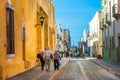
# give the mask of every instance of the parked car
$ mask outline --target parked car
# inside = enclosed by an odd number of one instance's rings
[[[73,57],[79,57],[79,53],[71,53],[70,56]]]

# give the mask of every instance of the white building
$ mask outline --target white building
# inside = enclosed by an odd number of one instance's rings
[[[56,30],[56,50],[60,51],[61,53],[61,51],[64,52],[65,50],[65,52],[70,50],[71,44],[71,40],[70,33],[69,29],[61,29],[61,28],[60,24],[56,24],[55,26]]]
[[[64,40],[64,31],[61,29],[60,24],[56,24],[55,26],[56,30],[56,50],[60,51],[64,51],[64,42],[63,44]]]
[[[85,54],[87,51],[87,31],[88,30],[84,29],[83,34],[83,53]]]
[[[101,11],[97,11],[93,18],[89,23],[90,36],[89,34],[90,38],[90,53],[92,57],[93,53],[96,57],[99,53],[100,54],[102,55],[102,50],[101,52],[102,48],[101,49],[102,41],[102,35],[101,37],[102,33],[100,29],[100,21],[101,17],[100,19],[101,15]]]
[[[64,29],[64,47],[65,51],[69,51],[70,50],[71,42],[70,32],[69,29]]]

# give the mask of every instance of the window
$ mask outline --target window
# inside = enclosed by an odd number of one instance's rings
[[[105,48],[108,48],[108,37],[106,37],[105,42]]]
[[[114,37],[112,35],[110,38],[110,47],[111,49],[114,48]]]
[[[14,54],[14,11],[11,5],[9,4],[7,4],[6,11],[6,29],[7,33],[6,31],[7,41],[7,54],[9,55],[10,54]]]
[[[110,49],[112,49],[112,38],[110,36]]]
[[[57,34],[57,40],[59,38],[59,34]]]

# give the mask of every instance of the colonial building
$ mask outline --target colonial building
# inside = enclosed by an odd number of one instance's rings
[[[65,51],[69,51],[71,46],[71,42],[70,31],[67,29],[62,29],[60,25],[61,24],[57,24],[57,22],[55,26],[56,30],[55,28],[56,32],[56,50],[64,52]]]
[[[71,46],[71,40],[70,33],[69,29],[64,29],[64,40],[63,44],[64,42],[64,47],[65,51],[69,51]]]
[[[86,56],[87,54],[87,31],[88,30],[84,29],[83,34],[83,42],[82,40],[83,44],[83,52]]]
[[[23,72],[32,68],[35,67],[36,58],[36,54],[41,50],[42,50],[46,47],[49,47],[54,51],[56,47],[56,39],[54,27],[54,7],[51,0],[0,0],[0,11],[1,9],[0,16],[0,37],[1,35],[0,42],[0,52],[1,50],[0,57],[0,80],[4,80],[8,78]]]
[[[120,0],[102,0],[102,16],[101,29],[103,32],[103,58],[107,60],[117,61],[120,62]]]
[[[79,54],[84,54],[86,56],[90,56],[90,44],[89,35],[89,31],[85,29],[84,28],[83,35],[83,36],[78,44],[78,48]]]
[[[56,30],[55,28],[56,34],[56,50],[61,51],[63,52],[64,50],[64,42],[63,44],[64,38],[64,33],[63,28],[62,30],[60,24],[55,23],[57,24],[55,26]]]
[[[102,46],[101,48],[102,44],[102,31],[100,29],[100,25],[101,15],[101,11],[97,11],[95,15],[91,21],[90,21],[89,25],[90,35],[89,34],[90,38],[90,54],[93,54],[93,56],[102,55]]]

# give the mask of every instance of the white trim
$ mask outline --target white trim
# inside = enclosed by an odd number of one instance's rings
[[[22,27],[26,27],[27,26],[25,22],[23,20],[22,25]]]
[[[7,54],[7,59],[11,59],[11,58],[15,57],[15,54]]]
[[[11,9],[14,10],[15,10],[13,6],[12,6],[10,1],[9,0],[6,4],[6,7]]]

